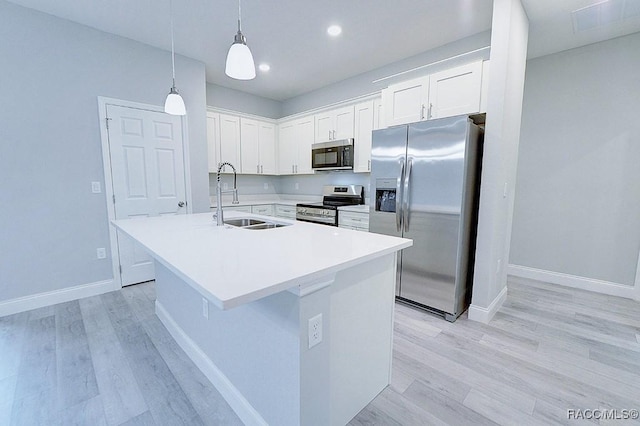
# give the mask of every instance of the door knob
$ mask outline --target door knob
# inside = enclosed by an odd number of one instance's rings
[[[184,207],[185,205],[186,204],[182,201],[181,201],[179,202],[178,203],[178,207]]]

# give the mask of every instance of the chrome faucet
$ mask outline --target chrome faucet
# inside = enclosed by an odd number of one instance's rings
[[[217,172],[216,200],[216,212],[215,217],[217,222],[217,226],[224,226],[223,212],[222,207],[222,193],[232,193],[233,197],[232,204],[239,204],[238,198],[237,187],[237,176],[235,167],[231,164],[227,162],[224,162],[219,164]],[[234,175],[233,188],[232,190],[221,190],[221,184],[220,179],[222,170],[226,165],[230,166],[232,170]]]

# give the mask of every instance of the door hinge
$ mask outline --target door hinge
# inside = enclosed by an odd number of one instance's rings
[[[107,131],[109,128],[109,121],[112,120],[111,118],[107,117],[106,116],[105,120]]]
[[[114,205],[116,202],[116,200],[115,195],[112,195],[112,200]]]
[[[122,274],[122,267],[123,266],[119,265],[119,273]]]

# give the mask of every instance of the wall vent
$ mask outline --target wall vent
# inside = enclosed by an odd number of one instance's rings
[[[619,23],[625,20],[635,18],[640,16],[640,0],[607,0],[582,8],[575,10],[571,12],[573,24],[574,33],[591,30],[597,28],[607,26],[615,23]]]

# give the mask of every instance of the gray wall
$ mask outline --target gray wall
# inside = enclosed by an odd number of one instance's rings
[[[275,100],[265,98],[244,92],[210,83],[207,83],[206,88],[207,106],[228,109],[234,111],[242,112],[275,119],[282,117],[282,103]]]
[[[411,79],[480,59],[489,59],[489,49],[439,64],[376,83],[371,83],[375,80],[458,55],[490,45],[490,30],[434,49],[347,79],[314,91],[283,101],[282,116],[286,116],[309,110],[345,100],[379,91],[391,84]]]
[[[640,121],[637,117],[640,97],[640,32],[628,36],[532,60],[527,63],[527,70],[510,262],[513,264],[633,286],[640,245]]]
[[[321,196],[323,185],[333,185],[348,184],[363,185],[365,190],[365,197],[368,197],[369,173],[335,172],[319,172],[313,175],[303,175],[281,176],[277,185],[278,192],[283,194],[304,195],[312,195]],[[298,183],[298,189],[295,188]]]
[[[0,103],[0,192],[3,196],[3,206],[0,210],[1,239],[0,301],[111,279],[111,260],[96,260],[96,247],[106,247],[109,254],[109,239],[105,195],[91,193],[91,181],[104,181],[97,97],[103,96],[162,106],[171,82],[170,53],[5,2],[0,0],[0,57],[3,63],[0,90],[4,99]],[[197,211],[209,211],[207,169],[205,81],[204,64],[178,56],[177,61],[177,85],[186,102],[188,113],[189,146],[192,174],[193,208]]]

